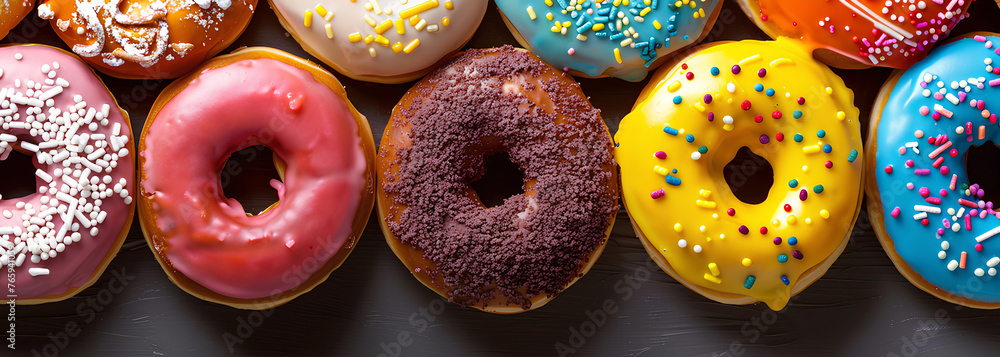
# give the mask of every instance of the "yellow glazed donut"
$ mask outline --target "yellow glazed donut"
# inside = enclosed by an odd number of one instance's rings
[[[402,83],[420,78],[445,61],[471,39],[486,12],[489,0],[269,0],[282,25],[309,53],[348,77],[359,80],[383,83]]]
[[[668,273],[689,288],[713,300],[734,305],[762,301],[775,311],[783,308],[792,296],[822,276],[845,246],[860,207],[863,153],[857,107],[853,107],[853,94],[835,74],[788,40],[727,42],[705,45],[697,52],[659,70],[641,94],[632,112],[623,119],[616,137],[616,159],[620,164],[624,201],[634,227],[651,257]],[[773,181],[763,202],[751,204],[740,201],[722,176],[725,168],[744,146],[773,166]]]

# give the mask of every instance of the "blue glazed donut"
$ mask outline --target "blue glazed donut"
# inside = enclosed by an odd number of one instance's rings
[[[1000,104],[1000,71],[1000,37],[974,34],[939,47],[926,58],[903,72],[897,71],[884,86],[873,110],[868,147],[869,155],[874,155],[868,176],[869,212],[881,243],[897,267],[913,284],[937,297],[954,303],[977,308],[1000,308],[1000,279],[997,275],[1000,251],[1000,211],[996,211],[993,203],[983,199],[984,190],[967,176],[967,167],[992,164],[988,162],[966,162],[969,148],[1000,142],[1000,131],[994,111]]]
[[[496,2],[508,27],[522,45],[553,66],[566,70],[572,70],[573,74],[592,78],[611,76],[634,82],[644,79],[650,70],[664,62],[668,54],[698,42],[707,34],[721,8],[719,0],[505,0]]]

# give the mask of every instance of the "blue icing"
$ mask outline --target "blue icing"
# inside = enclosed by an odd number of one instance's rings
[[[592,0],[580,1],[581,10],[561,12],[573,2],[569,0],[552,0],[553,6],[549,7],[544,0],[504,0],[495,2],[507,19],[522,35],[535,54],[557,68],[569,68],[583,73],[593,78],[606,74],[629,81],[640,81],[648,75],[650,65],[657,59],[692,43],[700,36],[706,25],[707,17],[714,11],[721,1],[715,0],[697,1],[681,0],[678,8],[675,1],[650,1],[649,6],[642,0],[620,1],[619,6],[614,6],[614,0]],[[570,22],[565,35],[551,31],[556,21],[561,23]],[[622,15],[630,21],[617,30],[618,14]],[[621,65],[616,61],[613,50],[619,48],[622,59]],[[537,19],[532,20],[526,11],[530,5],[534,11]],[[622,31],[633,28],[638,36],[626,36]],[[631,37],[631,43],[622,48],[621,42]],[[594,32],[593,25],[603,24],[604,28]],[[651,10],[644,16],[639,16],[647,6]],[[579,33],[587,37],[585,41],[577,40]],[[654,20],[659,21],[660,29],[655,29]],[[553,21],[546,18],[548,13],[553,14]],[[637,16],[643,18],[642,22],[635,20]],[[568,54],[572,47],[574,54]]]
[[[930,283],[950,293],[985,302],[1000,302],[1000,278],[990,274],[989,261],[1000,253],[1000,235],[984,240],[982,251],[976,251],[976,238],[1000,225],[1000,219],[992,215],[971,217],[971,230],[966,230],[963,217],[953,220],[949,208],[969,214],[972,209],[959,204],[959,198],[978,203],[978,198],[966,196],[963,187],[973,184],[966,175],[965,154],[970,147],[983,145],[990,141],[1000,143],[1000,131],[997,124],[982,116],[982,110],[971,105],[972,100],[985,100],[985,110],[1000,109],[1000,100],[993,99],[1000,91],[988,83],[1000,77],[987,70],[988,62],[1000,62],[994,48],[986,48],[984,42],[973,39],[963,39],[942,46],[905,72],[895,86],[881,114],[878,129],[875,175],[883,204],[886,231],[893,240],[896,252],[914,272]],[[928,156],[938,147],[928,143],[928,138],[946,134],[953,144],[932,159]],[[927,213],[928,225],[924,226],[913,216],[920,213],[914,205],[940,207],[941,214]],[[932,197],[942,198],[940,206],[929,203],[919,193],[921,187],[927,187]],[[950,117],[942,115],[936,122],[931,116],[936,112],[935,104],[952,113]],[[931,91],[931,97],[925,97],[921,84],[928,74],[934,77],[926,87]],[[908,147],[902,156],[898,151],[909,142],[918,142],[919,155]],[[972,132],[957,134],[956,128],[967,123],[972,122]],[[967,253],[966,268],[948,269],[961,261],[962,251]],[[960,225],[958,233],[944,226],[943,218]],[[944,159],[940,167],[948,166],[947,174],[931,165],[940,157]],[[917,175],[914,169],[930,169],[930,175]],[[968,95],[959,104],[953,104],[951,99],[959,101],[959,91]],[[979,140],[978,129],[981,125],[985,126],[985,138]],[[952,175],[957,175],[956,190],[950,190]],[[895,219],[890,215],[897,206],[902,211]],[[930,110],[926,116],[919,113],[924,105]],[[920,129],[925,134],[919,140],[914,134]],[[905,167],[906,160],[914,160],[914,167]],[[933,96],[944,88],[941,100]],[[1000,43],[1000,38],[988,37],[994,43]],[[959,152],[954,158],[950,154],[952,148]],[[891,164],[893,168],[890,174],[884,169]],[[906,188],[908,182],[915,184],[912,190]],[[945,251],[945,259],[938,258],[941,251]],[[945,198],[940,195],[941,189],[947,190]],[[982,269],[982,276],[976,276],[977,269]],[[948,249],[944,250],[942,244],[948,242]],[[959,89],[951,88],[954,81]],[[938,236],[939,229],[943,229],[943,235]]]

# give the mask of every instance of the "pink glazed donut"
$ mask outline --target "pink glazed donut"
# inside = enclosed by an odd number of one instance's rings
[[[141,176],[139,213],[145,237],[169,277],[182,289],[205,300],[245,309],[266,309],[286,303],[321,283],[346,259],[366,225],[374,203],[374,142],[366,119],[351,105],[341,84],[328,72],[312,63],[275,49],[248,48],[209,61],[165,89],[154,103],[139,143]],[[253,145],[263,145],[273,149],[281,181],[270,182],[277,191],[280,202],[256,216],[247,215],[238,201],[224,197],[218,174],[232,153]]]
[[[131,225],[134,214],[133,191],[134,168],[131,130],[127,114],[119,108],[114,98],[94,72],[74,55],[59,49],[37,44],[0,47],[0,160],[6,160],[15,152],[32,156],[35,172],[12,173],[16,175],[35,175],[35,193],[22,197],[3,197],[0,201],[0,264],[14,272],[14,291],[4,293],[15,295],[17,304],[36,304],[63,300],[73,296],[95,282],[118,252]],[[5,281],[10,282],[5,272]]]

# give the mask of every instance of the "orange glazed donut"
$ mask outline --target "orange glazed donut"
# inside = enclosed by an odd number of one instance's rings
[[[35,0],[8,0],[6,1],[0,2],[0,38],[5,37],[11,29],[13,29],[31,10]]]
[[[424,285],[455,303],[493,313],[508,314],[539,308],[585,274],[603,251],[617,212],[617,171],[612,156],[613,144],[604,122],[570,75],[549,66],[528,52],[508,46],[494,49],[471,50],[416,84],[395,107],[382,140],[378,163],[378,211],[386,240],[398,257]],[[505,152],[524,174],[523,193],[511,196],[497,207],[486,207],[470,184],[484,176],[486,157]]]
[[[124,79],[175,78],[185,74],[200,63],[224,50],[240,35],[248,24],[258,0],[127,0],[106,0],[86,2],[75,0],[44,0],[38,8],[39,17],[50,21],[56,32],[74,52],[84,58],[89,64],[105,74]]]
[[[288,302],[324,281],[349,256],[366,224],[373,205],[375,147],[367,120],[351,105],[341,84],[328,72],[314,64],[278,50],[266,48],[249,48],[209,60],[195,71],[168,86],[155,102],[140,138],[140,221],[147,240],[169,278],[185,291],[205,300],[245,309],[266,309]],[[280,201],[257,216],[248,216],[238,201],[224,197],[218,174],[232,153],[253,145],[266,145],[274,151],[281,180],[272,180]]]
[[[788,37],[802,40],[806,47],[813,50],[816,58],[832,66],[852,69],[876,66],[896,68],[907,68],[925,57],[935,43],[946,38],[949,32],[962,19],[968,16],[966,12],[973,0],[908,0],[904,1],[868,0],[836,0],[814,1],[788,0],[737,0],[745,13],[766,33],[773,38]]]
[[[133,140],[128,117],[95,73],[74,55],[56,48],[38,45],[19,45],[0,47],[0,160],[7,160],[13,151],[32,156],[37,191],[24,197],[3,197],[0,201],[0,264],[6,272],[13,268],[14,277],[5,295],[15,295],[16,304],[35,304],[65,300],[92,285],[100,276],[119,250],[131,226],[135,207],[132,196],[134,189]]]

